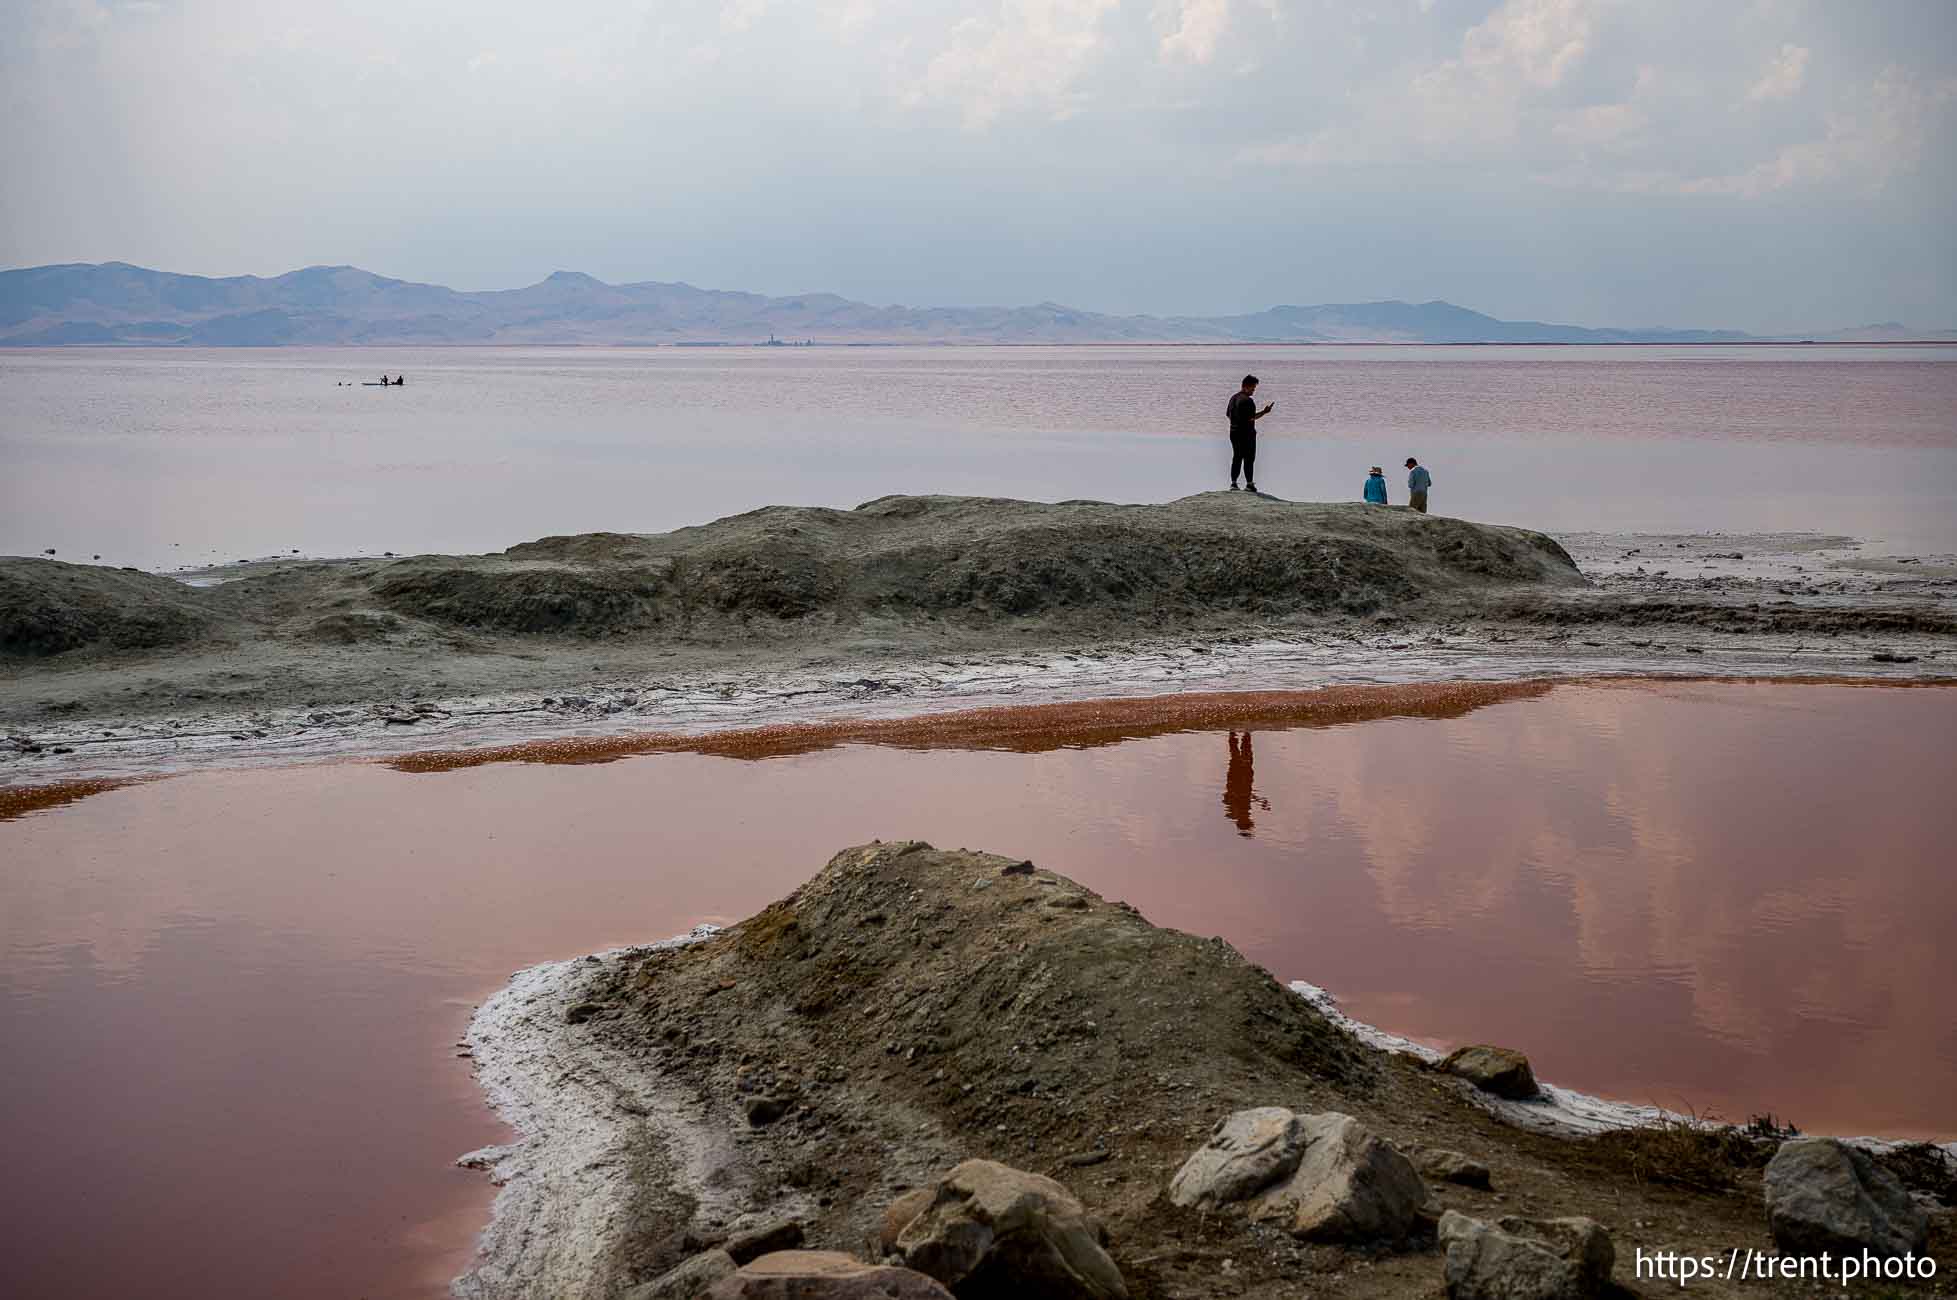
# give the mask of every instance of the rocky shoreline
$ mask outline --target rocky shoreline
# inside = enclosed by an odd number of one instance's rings
[[[1169,931],[1049,870],[1009,857],[897,841],[846,849],[792,895],[731,929],[526,970],[478,1011],[468,1036],[487,1095],[521,1135],[517,1144],[464,1157],[503,1184],[478,1264],[454,1286],[462,1296],[868,1295],[1251,1296],[1603,1295],[1645,1291],[1624,1265],[1635,1252],[1796,1251],[1862,1225],[1878,1243],[1919,1242],[1940,1276],[1910,1293],[1950,1295],[1957,1272],[1957,1159],[1919,1144],[1864,1158],[1819,1141],[1673,1123],[1576,1139],[1514,1122],[1516,1107],[1553,1109],[1510,1053],[1431,1059],[1370,1044],[1323,1002],[1287,988],[1222,942]],[[1816,1222],[1806,1190],[1845,1178],[1880,1212]],[[1759,1294],[1758,1288],[1712,1277],[1695,1294]],[[1550,1289],[1517,1289],[1523,1276],[1553,1279]]]

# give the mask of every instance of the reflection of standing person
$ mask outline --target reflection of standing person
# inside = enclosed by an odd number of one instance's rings
[[[1259,411],[1253,398],[1259,382],[1255,375],[1246,375],[1238,392],[1232,396],[1226,408],[1232,452],[1230,471],[1230,491],[1238,490],[1237,479],[1241,468],[1248,491],[1258,491],[1255,481],[1256,435],[1255,422],[1271,412],[1275,403],[1267,404]]]
[[[1230,819],[1236,826],[1241,836],[1251,837],[1255,825],[1252,815],[1253,805],[1268,812],[1270,802],[1254,793],[1254,774],[1251,732],[1246,731],[1239,740],[1238,733],[1232,730],[1228,733],[1229,759],[1222,802]]]
[[[1428,470],[1424,467],[1419,465],[1416,458],[1410,456],[1406,462],[1406,467],[1409,471],[1408,484],[1410,496],[1409,505],[1415,511],[1426,513],[1428,506],[1428,494],[1432,480]]]

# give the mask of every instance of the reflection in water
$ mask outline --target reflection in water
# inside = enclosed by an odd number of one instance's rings
[[[1253,805],[1268,812],[1270,806],[1269,800],[1256,794],[1254,787],[1254,761],[1252,747],[1252,733],[1246,730],[1240,738],[1234,729],[1227,733],[1229,757],[1222,801],[1230,819],[1242,837],[1248,838],[1253,835],[1255,823],[1252,817]]]
[[[682,752],[754,759],[820,752],[849,744],[923,749],[982,749],[1031,754],[1108,745],[1183,732],[1253,724],[1269,728],[1327,727],[1390,718],[1457,718],[1490,704],[1546,695],[1557,683],[1541,679],[1516,682],[1461,682],[1339,686],[1310,691],[1189,692],[1163,697],[988,708],[865,721],[789,724],[700,735],[574,736],[495,747],[415,753],[388,760],[397,770],[426,774],[507,762],[562,764],[605,763],[629,757]]]
[[[1743,1115],[1768,1108],[1811,1131],[1957,1137],[1957,1032],[1943,991],[1957,985],[1957,883],[1945,866],[1957,816],[1945,787],[1957,758],[1957,689],[1649,683],[1332,692],[1093,705],[723,738],[611,763],[616,744],[517,754],[575,760],[458,766],[417,759],[415,776],[372,764],[205,774],[116,788],[0,823],[0,1079],[0,1220],[24,1250],[0,1251],[0,1295],[209,1295],[208,1241],[224,1239],[224,1291],[301,1300],[442,1295],[492,1191],[448,1161],[501,1137],[452,1045],[473,1003],[523,965],[745,916],[791,891],[842,845],[910,836],[1031,856],[1171,927],[1224,937],[1275,974],[1328,986],[1356,1016],[1438,1045],[1478,1039],[1526,1049],[1546,1078],[1606,1095]],[[1226,735],[1225,818],[1217,818],[1217,733]]]
[[[92,779],[54,784],[17,786],[0,788],[0,822],[17,819],[39,811],[61,807],[130,783],[124,779]]]

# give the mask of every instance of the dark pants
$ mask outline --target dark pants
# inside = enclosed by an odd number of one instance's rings
[[[1230,481],[1235,484],[1241,469],[1247,483],[1254,484],[1255,479],[1254,464],[1256,457],[1256,434],[1254,430],[1247,432],[1231,432],[1230,439],[1233,453],[1230,470]]]

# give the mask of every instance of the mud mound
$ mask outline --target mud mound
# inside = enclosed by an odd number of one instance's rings
[[[902,841],[843,850],[793,895],[718,936],[684,948],[643,950],[593,965],[558,1021],[605,1059],[640,1061],[668,1096],[698,1097],[706,1123],[738,1132],[766,1126],[768,1141],[743,1148],[754,1165],[729,1183],[778,1188],[826,1207],[814,1239],[855,1245],[874,1233],[880,1208],[901,1189],[969,1154],[1064,1170],[1117,1159],[1170,1169],[1206,1128],[1217,1097],[1326,1098],[1363,1092],[1380,1079],[1380,1061],[1224,942],[1153,927],[1127,904],[1110,902],[1064,877],[1011,858]],[[666,1232],[632,1234],[619,1241],[604,1274],[614,1280],[653,1276],[688,1250],[690,1224],[666,1219]],[[1134,1187],[1136,1212],[1155,1201],[1154,1177]]]
[[[92,646],[124,650],[168,648],[193,641],[209,632],[214,620],[198,605],[196,592],[176,581],[136,571],[28,558],[0,558],[0,655],[44,657]]]
[[[595,570],[539,565],[503,566],[488,559],[383,575],[372,587],[376,602],[401,614],[476,629],[528,634],[597,635],[658,627],[681,612],[669,583],[670,563],[654,569],[611,567]]]
[[[325,645],[355,646],[384,643],[401,633],[405,626],[402,620],[392,615],[357,611],[324,616],[308,625],[301,635],[306,639]]]
[[[1801,604],[1794,602],[1736,602],[1729,599],[1688,600],[1605,597],[1557,602],[1535,598],[1492,602],[1483,612],[1490,617],[1557,626],[1686,627],[1741,634],[1904,635],[1947,636],[1957,632],[1957,614],[1929,607]]]
[[[644,1012],[695,1015],[699,1004],[671,997],[694,980],[699,994],[732,979],[736,995],[712,1006],[712,1018],[793,1016],[776,1027],[786,1042],[806,1035],[809,1053],[901,1058],[928,1092],[940,1072],[957,1074],[959,1086],[938,1091],[954,1116],[981,1123],[995,1107],[1022,1107],[1025,1119],[1055,1119],[1054,1097],[1100,1116],[1122,1113],[1131,1093],[1159,1091],[1159,1078],[1143,1082],[1127,1064],[1145,1058],[1156,1075],[1210,1069],[1225,1059],[1263,1080],[1284,1076],[1347,1081],[1365,1074],[1366,1055],[1306,1003],[1222,942],[1155,927],[1125,903],[1113,902],[1030,862],[984,853],[941,851],[915,841],[846,848],[794,894],[707,943],[673,953],[633,987]]]
[[[813,1247],[874,1255],[884,1207],[967,1158],[983,1158],[1057,1178],[1108,1228],[1107,1246],[1137,1300],[1219,1295],[1286,1300],[1312,1279],[1353,1300],[1426,1300],[1445,1289],[1440,1252],[1305,1245],[1274,1226],[1173,1206],[1162,1189],[1219,1118],[1255,1105],[1348,1113],[1395,1145],[1458,1152],[1491,1168],[1496,1191],[1430,1181],[1430,1210],[1488,1215],[1499,1200],[1548,1216],[1580,1214],[1620,1224],[1619,1250],[1648,1243],[1651,1220],[1663,1218],[1666,1247],[1690,1254],[1770,1244],[1759,1209],[1759,1169],[1743,1162],[1724,1172],[1716,1194],[1626,1173],[1616,1154],[1502,1126],[1456,1081],[1410,1057],[1364,1048],[1222,941],[1153,927],[1134,910],[1028,861],[895,841],[845,849],[792,895],[719,934],[534,967],[482,1006],[469,1034],[485,1084],[525,1141],[471,1155],[504,1186],[481,1268],[457,1282],[458,1295],[548,1294],[578,1300],[616,1296],[734,1235],[793,1220]]]
[[[1159,506],[1121,506],[1090,502],[1050,504],[961,497],[886,497],[849,511],[777,506],[658,536],[595,535],[545,539],[493,556],[432,567],[385,570],[372,588],[377,601],[395,612],[479,629],[592,636],[651,631],[679,634],[749,630],[819,617],[832,622],[864,618],[925,619],[979,627],[1035,619],[1059,628],[1178,623],[1231,614],[1267,617],[1378,611],[1509,585],[1583,586],[1583,580],[1561,547],[1541,534],[1359,505],[1291,503],[1245,494],[1210,493]]]
[[[513,546],[502,552],[504,557],[514,560],[565,563],[621,563],[643,558],[648,554],[643,535],[606,532],[555,536]]]

